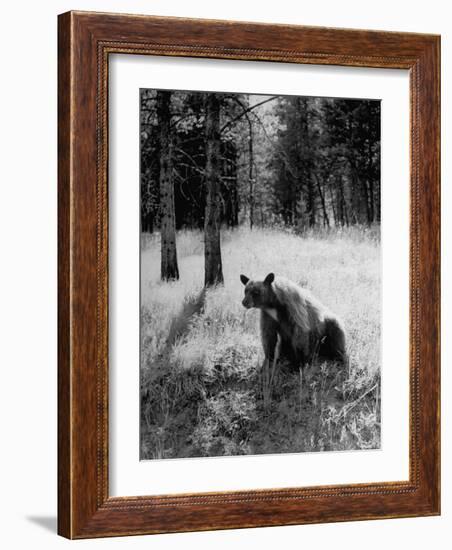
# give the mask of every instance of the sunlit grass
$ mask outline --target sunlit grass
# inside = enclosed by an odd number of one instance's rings
[[[354,228],[342,230],[320,230],[307,232],[302,236],[281,230],[243,228],[224,231],[222,235],[222,256],[225,285],[201,294],[204,276],[203,233],[198,231],[178,231],[177,240],[180,280],[169,283],[160,282],[159,235],[143,235],[141,267],[142,313],[141,391],[142,395],[142,458],[205,456],[377,448],[380,444],[379,392],[380,374],[380,259],[379,228]],[[347,332],[347,344],[350,361],[346,368],[330,363],[315,363],[306,368],[302,378],[283,364],[278,365],[272,384],[270,402],[265,407],[262,392],[262,354],[259,331],[259,312],[241,307],[243,287],[239,279],[240,272],[252,278],[262,278],[269,272],[284,276],[308,288],[342,319]]]

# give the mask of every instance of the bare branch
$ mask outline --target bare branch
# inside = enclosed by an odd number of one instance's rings
[[[226,123],[220,130],[220,134],[235,122],[241,118],[248,113],[260,106],[271,101],[274,101],[279,96],[275,96],[249,107],[244,109],[243,112],[238,115]],[[243,107],[243,105],[236,97],[230,96],[238,103]]]

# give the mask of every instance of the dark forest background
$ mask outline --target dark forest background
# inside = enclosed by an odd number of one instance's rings
[[[207,102],[210,95],[215,95],[218,102],[220,155],[216,167],[219,180],[219,215],[221,223],[231,227],[246,223],[251,227],[278,224],[290,225],[299,230],[317,225],[332,226],[367,224],[380,221],[380,101],[370,100],[285,96],[265,96],[241,94],[209,94],[201,92],[165,91],[141,89],[141,231],[152,232],[160,227],[160,185],[161,131],[163,123],[170,133],[172,161],[171,177],[174,188],[175,228],[204,228],[207,192],[206,181]],[[167,108],[157,108],[163,99]]]

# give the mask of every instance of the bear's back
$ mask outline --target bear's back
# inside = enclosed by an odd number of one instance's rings
[[[325,317],[330,315],[329,310],[307,289],[284,277],[279,276],[274,279],[273,287],[279,308],[285,311],[286,317],[303,330],[309,332],[321,330]]]

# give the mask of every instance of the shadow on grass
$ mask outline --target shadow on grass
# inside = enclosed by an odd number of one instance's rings
[[[166,341],[166,348],[169,349],[175,342],[178,339],[184,335],[188,331],[191,318],[196,315],[202,312],[204,308],[206,294],[206,290],[204,287],[199,293],[188,296],[185,300],[179,313],[175,316],[170,325],[168,337]]]

